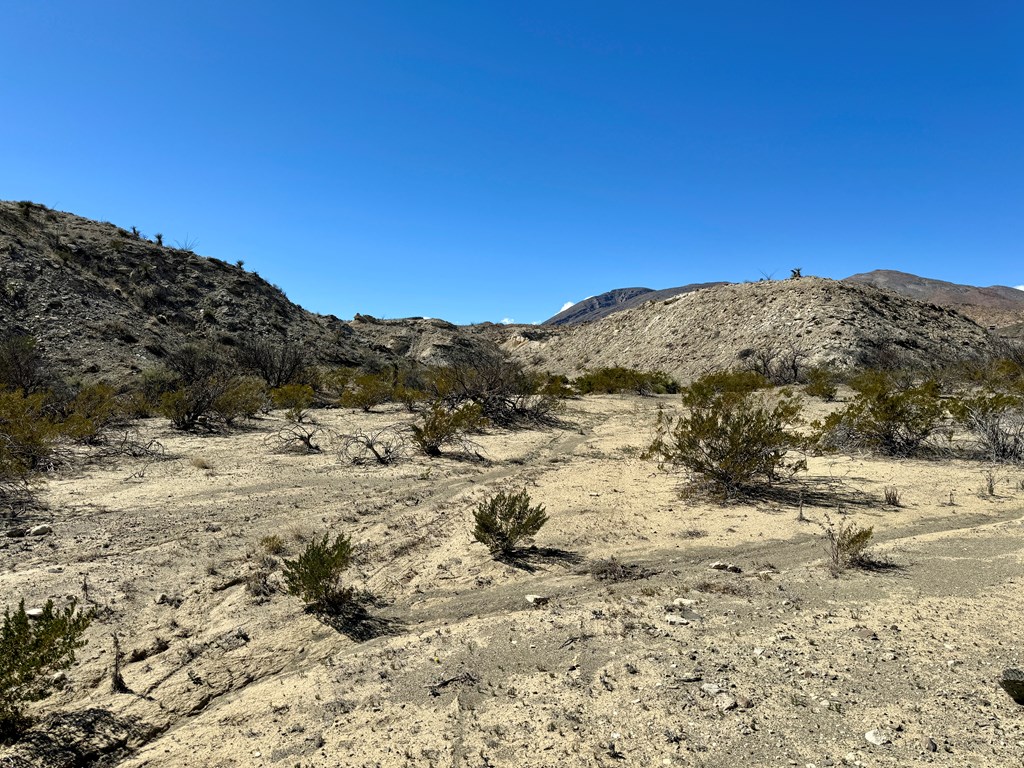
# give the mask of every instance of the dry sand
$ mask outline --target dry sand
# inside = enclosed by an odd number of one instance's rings
[[[1024,711],[996,685],[1003,668],[1024,665],[1021,602],[1024,591],[1024,471],[997,466],[995,496],[985,492],[984,464],[960,459],[891,461],[868,457],[810,457],[807,475],[776,499],[725,505],[679,497],[684,478],[639,457],[659,405],[675,409],[678,399],[604,396],[569,403],[566,429],[489,433],[476,439],[484,462],[414,456],[391,468],[341,462],[329,439],[321,455],[280,454],[268,438],[284,423],[277,414],[229,435],[181,435],[158,419],[143,423],[143,435],[161,441],[170,459],[150,464],[124,459],[48,479],[39,494],[46,507],[30,520],[53,525],[52,535],[0,540],[0,594],[7,605],[76,599],[100,610],[64,688],[33,709],[43,720],[28,740],[0,752],[4,765],[239,766],[839,766],[1024,766]],[[303,612],[299,600],[281,591],[265,599],[253,598],[242,581],[262,567],[261,537],[281,536],[291,557],[309,540],[328,531],[350,534],[359,554],[348,580],[380,598],[367,622],[341,633]],[[524,489],[551,514],[527,568],[496,563],[470,535],[473,505],[502,488]],[[875,527],[875,555],[893,567],[831,577],[825,564],[821,523],[825,514]],[[409,418],[397,409],[379,413],[319,412],[316,417],[340,432]],[[599,581],[588,572],[593,563],[613,556],[651,575],[621,582]],[[133,657],[122,669],[131,693],[112,693],[113,632]],[[886,507],[882,499],[886,485],[899,488],[902,506]],[[742,573],[712,570],[714,560],[738,565]],[[528,593],[550,598],[538,608],[525,601]],[[801,487],[806,521],[797,520]]]

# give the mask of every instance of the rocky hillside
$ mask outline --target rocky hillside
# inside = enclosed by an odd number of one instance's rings
[[[379,320],[363,315],[350,322],[309,312],[290,301],[281,290],[241,266],[155,243],[109,223],[101,223],[27,203],[0,202],[0,335],[28,334],[36,338],[43,354],[65,373],[115,376],[137,372],[158,362],[169,350],[188,341],[206,339],[229,348],[249,338],[302,344],[316,362],[341,365],[382,364],[406,357],[427,363],[469,357],[494,348],[490,343],[441,320]]]
[[[692,284],[660,290],[639,287],[633,288],[616,289],[586,299],[571,306],[545,321],[542,325],[551,326],[573,325],[598,320],[616,312],[638,306],[646,302],[663,300],[703,288],[726,284],[722,282]]]
[[[1024,291],[1005,286],[977,287],[921,277],[903,272],[891,270],[876,270],[850,276],[844,281],[872,285],[920,301],[951,308],[983,325],[999,328],[1024,323]]]
[[[663,370],[685,380],[711,369],[737,366],[752,349],[799,350],[809,364],[829,364],[843,367],[900,356],[901,360],[925,365],[984,352],[993,343],[988,333],[977,324],[951,310],[905,298],[871,286],[811,277],[792,280],[722,285],[621,311],[597,322],[557,329],[519,330],[505,340],[504,347],[526,364],[571,375],[583,369],[614,365]]]

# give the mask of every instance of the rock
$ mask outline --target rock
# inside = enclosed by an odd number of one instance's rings
[[[742,573],[742,568],[736,565],[719,561],[716,561],[710,564],[710,569],[726,571],[733,573]]]
[[[688,619],[676,614],[669,613],[664,615],[664,621],[672,625],[678,625],[682,626],[687,625],[690,623]]]
[[[33,536],[38,536],[50,534],[53,532],[52,526],[48,524],[41,524],[33,527],[28,530],[28,535]]]
[[[742,709],[750,709],[753,705],[752,700],[745,696],[737,696],[736,699],[737,706]]]
[[[736,699],[726,694],[717,696],[716,701],[716,706],[720,711],[725,712],[730,711],[737,708],[738,704]]]
[[[1024,705],[1024,671],[1013,668],[1005,669],[999,684],[1014,701],[1019,704]]]
[[[44,611],[42,608],[32,608],[25,611],[27,618],[31,620],[37,620],[43,617]]]
[[[540,607],[548,604],[550,599],[549,597],[533,594],[529,594],[525,596],[527,602],[536,607]]]
[[[28,528],[23,526],[12,528],[5,533],[5,537],[12,538],[20,538],[25,537],[28,533]]]
[[[696,600],[685,598],[677,598],[673,601],[673,605],[677,607],[690,607],[696,604],[697,602]]]
[[[723,688],[715,684],[708,683],[701,686],[701,690],[706,694],[710,696],[715,696],[725,692]]]
[[[159,605],[168,605],[174,608],[178,607],[184,602],[184,598],[179,595],[167,595],[166,593],[162,593],[155,599],[155,603]]]
[[[926,736],[921,738],[921,748],[926,752],[933,752],[933,753],[937,751],[937,744],[934,739]]]
[[[864,738],[869,743],[876,746],[881,746],[890,743],[891,739],[887,733],[880,729],[874,729],[865,733]]]

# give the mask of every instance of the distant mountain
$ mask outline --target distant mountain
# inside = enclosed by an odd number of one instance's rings
[[[542,324],[555,326],[572,325],[598,320],[616,312],[634,307],[649,301],[665,300],[675,296],[710,287],[727,284],[722,282],[711,282],[694,284],[658,290],[640,287],[616,289],[583,300],[560,312],[547,320]]]
[[[875,270],[846,277],[844,282],[867,284],[920,301],[953,309],[985,326],[998,327],[1010,326],[1024,322],[1024,291],[1005,286],[977,287],[921,277],[908,273],[892,270]]]
[[[690,292],[660,301],[647,301],[594,322],[539,329],[510,328],[502,346],[527,366],[575,376],[582,370],[616,365],[661,370],[686,381],[709,370],[742,366],[746,358],[758,351],[799,354],[804,364],[845,368],[862,365],[906,364],[928,366],[974,357],[993,349],[993,337],[973,321],[950,309],[918,301],[859,282],[809,277],[799,279],[720,285]]]

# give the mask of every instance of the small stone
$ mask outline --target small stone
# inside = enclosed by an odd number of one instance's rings
[[[710,564],[710,569],[726,571],[733,573],[742,573],[742,568],[736,565],[720,561],[716,561]]]
[[[709,683],[701,686],[701,690],[707,695],[714,696],[725,692],[719,685]]]
[[[696,604],[696,600],[685,598],[677,598],[673,601],[673,605],[677,607],[690,607]]]
[[[6,537],[11,538],[20,538],[25,537],[28,533],[28,528],[23,526],[9,529],[5,534]]]
[[[1004,670],[999,684],[1014,701],[1019,704],[1024,705],[1024,671],[1013,668]]]
[[[934,739],[926,736],[921,738],[921,748],[926,752],[936,752],[938,747]]]
[[[741,709],[748,709],[752,708],[753,704],[750,698],[743,696],[737,696],[736,699],[737,706]]]
[[[736,699],[728,695],[721,695],[717,697],[716,705],[719,710],[724,712],[736,709],[738,705]]]
[[[549,597],[533,594],[529,594],[525,596],[527,602],[536,607],[547,605],[550,599]]]
[[[43,617],[44,611],[42,608],[32,608],[25,611],[27,618],[31,620],[37,620]]]
[[[891,740],[887,733],[880,729],[874,729],[865,733],[864,738],[869,743],[876,746],[881,746],[890,742]]]
[[[53,532],[52,526],[48,524],[41,524],[33,527],[28,530],[28,535],[33,536],[38,536],[50,534]]]
[[[665,614],[664,619],[665,622],[674,625],[684,626],[690,624],[689,620],[679,615],[673,614]]]

